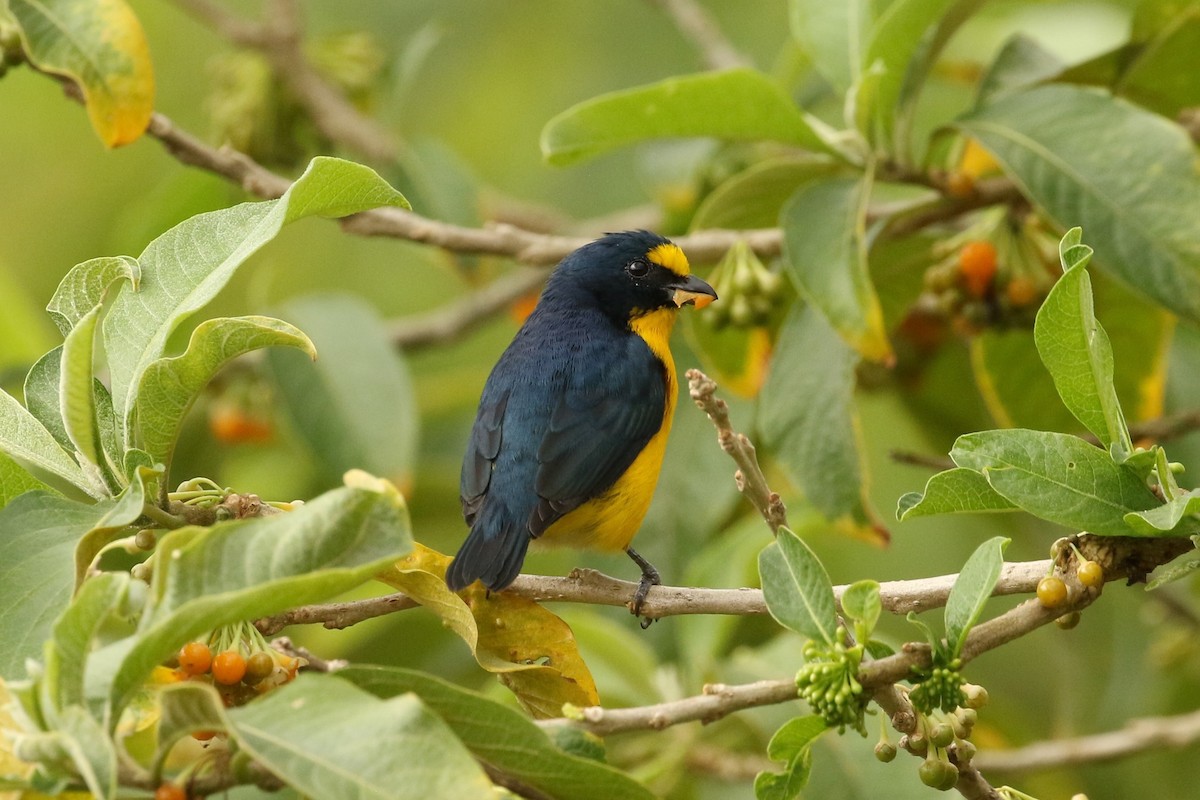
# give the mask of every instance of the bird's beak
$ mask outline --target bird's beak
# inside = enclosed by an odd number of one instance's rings
[[[687,305],[694,305],[698,309],[706,306],[718,298],[715,291],[708,283],[693,275],[689,275],[671,287],[674,291],[672,297],[675,304],[679,307]]]

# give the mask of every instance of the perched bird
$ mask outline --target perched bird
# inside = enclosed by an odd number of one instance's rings
[[[629,546],[649,506],[658,479],[678,392],[676,373],[668,342],[679,308],[690,304],[701,308],[717,298],[712,286],[690,274],[688,261],[679,247],[655,233],[639,231],[609,234],[567,255],[551,274],[537,305],[492,371],[484,388],[462,467],[460,500],[470,533],[446,572],[446,584],[456,592],[478,579],[491,590],[505,589],[517,577],[532,539],[584,548],[625,551],[643,571],[631,608],[636,615],[651,586],[661,583],[657,570]]]

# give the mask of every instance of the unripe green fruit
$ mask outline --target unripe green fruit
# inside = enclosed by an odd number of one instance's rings
[[[939,723],[933,727],[930,733],[930,740],[936,747],[945,748],[949,746],[953,741],[955,737],[955,733],[951,725],[944,723]]]
[[[876,758],[881,762],[888,763],[894,760],[897,754],[897,748],[890,743],[881,741],[875,745],[874,752]]]
[[[134,544],[139,550],[148,551],[153,549],[156,543],[156,534],[154,530],[147,528],[138,531],[134,538]]]
[[[966,698],[966,707],[973,710],[978,710],[986,707],[989,701],[989,695],[986,689],[982,686],[971,684],[965,684],[963,688]]]
[[[1055,619],[1056,626],[1063,630],[1070,630],[1078,626],[1082,616],[1079,611],[1073,611]]]

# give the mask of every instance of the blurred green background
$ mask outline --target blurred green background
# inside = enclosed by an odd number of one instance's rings
[[[557,231],[594,235],[615,212],[648,206],[651,221],[668,213],[673,192],[691,185],[689,146],[659,145],[611,154],[566,170],[545,166],[538,150],[539,130],[555,113],[596,94],[703,69],[701,58],[654,4],[633,0],[515,0],[508,3],[344,0],[305,4],[309,40],[351,33],[374,73],[360,102],[401,138],[415,160],[381,171],[426,215],[470,224],[499,215],[548,220]],[[15,68],[0,81],[0,381],[12,391],[35,358],[57,343],[56,331],[42,308],[69,267],[94,256],[139,253],[151,239],[187,216],[248,199],[222,180],[181,165],[150,139],[107,153],[90,130],[83,110],[43,76]],[[1045,628],[971,664],[967,677],[988,687],[993,700],[976,738],[981,748],[1109,729],[1132,717],[1192,708],[1200,699],[1193,629],[1141,593],[1111,588],[1073,633]],[[311,220],[292,226],[248,263],[204,316],[287,312],[289,299],[316,292],[350,293],[366,300],[384,321],[436,308],[513,267],[495,258],[456,259],[419,245],[345,235],[334,222]],[[395,408],[405,399],[373,398],[385,425],[415,414],[420,442],[409,470],[391,476],[407,488],[418,540],[451,553],[464,535],[457,496],[459,461],[486,373],[518,326],[515,317],[503,313],[459,342],[400,355],[412,380],[415,408]],[[767,539],[766,529],[751,520],[710,541],[710,532],[745,515],[708,421],[687,402],[680,404],[660,490],[636,546],[661,569],[666,582],[740,586],[754,581],[753,557]],[[705,623],[672,617],[642,632],[622,609],[558,608],[574,627],[608,704],[638,703],[695,693],[705,679],[734,681],[791,674],[799,657],[794,639],[762,647],[770,626],[750,621],[733,630],[722,664],[689,664],[691,638],[712,635]],[[277,501],[310,497],[338,479],[300,440],[270,390],[234,369],[192,413],[175,469],[176,480],[194,474]],[[1023,31],[1068,62],[1112,48],[1127,37],[1130,2],[1016,2],[993,0],[957,34],[922,103],[930,120],[942,120],[966,103],[979,68],[1013,32]],[[1014,537],[1008,560],[1042,559],[1060,531],[1025,518],[926,519],[895,526],[888,549],[818,531],[812,541],[836,583],[921,577],[954,572],[979,542],[998,533]],[[159,109],[184,128],[219,143],[213,120],[233,109],[232,47],[169,2],[133,2],[148,34],[157,72]],[[965,379],[948,402],[954,415],[915,410],[894,392],[859,392],[859,408],[871,472],[871,497],[886,516],[902,493],[922,487],[929,471],[892,462],[892,449],[944,454],[956,433],[993,425]],[[492,686],[463,643],[418,609],[336,632],[295,632],[326,656],[419,667],[473,686]],[[1043,796],[1195,798],[1185,766],[1194,749],[1011,782]],[[685,728],[612,741],[613,759],[639,763],[636,774],[675,797],[751,797],[750,784],[686,774],[687,753],[701,732]],[[926,796],[912,768],[874,764],[867,743],[849,735],[819,751],[810,797]],[[730,39],[758,68],[781,75],[804,67],[789,50],[784,0],[705,3]],[[209,419],[220,404],[248,404],[274,427],[269,441],[217,441]],[[625,557],[545,551],[530,556],[526,571],[560,575],[579,564],[631,579],[636,571]],[[738,749],[765,736],[791,711],[777,708],[748,713],[714,731]],[[315,149],[301,130],[291,160],[274,168],[295,175]],[[946,371],[967,376],[965,349],[948,348]],[[699,363],[680,335],[674,349],[680,372]],[[753,404],[736,401],[735,425],[752,429]],[[903,621],[890,620],[883,629],[900,642],[914,634]],[[805,518],[803,499],[787,490],[793,520]],[[836,119],[841,110],[817,96],[814,110]],[[229,9],[253,17],[258,4],[229,3]],[[1145,795],[1145,774],[1160,775],[1164,783]],[[990,615],[1013,603],[995,600]]]

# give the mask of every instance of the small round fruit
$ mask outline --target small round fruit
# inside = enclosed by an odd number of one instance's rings
[[[217,731],[207,730],[198,730],[191,733],[193,738],[199,741],[208,741],[215,737]]]
[[[1038,298],[1037,288],[1033,281],[1025,276],[1014,276],[1005,287],[1005,294],[1010,304],[1016,308],[1022,308],[1032,305]]]
[[[246,660],[241,654],[235,651],[223,651],[215,656],[212,663],[212,672],[214,680],[218,683],[225,685],[231,685],[240,682],[246,673]]]
[[[271,655],[265,651],[257,651],[247,659],[245,674],[242,679],[245,684],[253,686],[271,676],[274,671],[275,663]]]
[[[186,644],[182,647],[178,655],[179,667],[190,676],[195,676],[207,673],[212,665],[213,660],[210,648],[203,642],[194,641]]]
[[[881,762],[888,763],[894,760],[897,754],[897,748],[890,743],[881,741],[876,744],[874,750],[875,757]]]
[[[973,240],[964,245],[959,253],[958,260],[959,271],[968,292],[976,297],[984,297],[997,271],[997,250],[991,242],[986,240]]]
[[[949,746],[953,741],[955,737],[955,733],[953,729],[949,724],[943,723],[939,723],[933,727],[930,733],[930,741],[936,746],[943,749]]]
[[[156,789],[154,795],[154,800],[187,800],[187,792],[181,787],[172,783],[162,783]]]
[[[918,772],[921,782],[928,786],[943,791],[953,787],[957,781],[958,773],[957,769],[947,762],[935,758],[931,758],[923,762]]]
[[[225,444],[262,443],[270,441],[273,436],[273,429],[269,420],[253,416],[239,407],[228,405],[221,405],[210,411],[209,418],[210,431],[217,440]]]
[[[1082,616],[1079,611],[1073,611],[1060,617],[1056,618],[1055,622],[1056,626],[1063,630],[1070,630],[1078,626]]]
[[[1068,597],[1067,586],[1062,579],[1051,574],[1041,579],[1037,586],[1036,593],[1039,601],[1044,608],[1051,609],[1061,608],[1067,601]]]
[[[1094,561],[1088,560],[1081,563],[1077,569],[1077,577],[1084,586],[1090,588],[1098,588],[1104,584],[1104,571],[1102,566]]]
[[[156,534],[153,529],[147,528],[138,531],[134,537],[134,544],[139,550],[148,551],[153,549],[156,543]]]
[[[989,701],[989,695],[987,691],[984,687],[973,684],[964,684],[963,689],[966,699],[966,707],[970,709],[977,710],[986,707]]]

